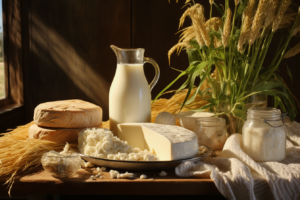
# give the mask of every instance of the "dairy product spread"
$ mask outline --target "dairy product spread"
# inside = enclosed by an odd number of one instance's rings
[[[118,137],[114,136],[112,132],[106,129],[96,128],[88,128],[83,130],[79,133],[78,142],[78,148],[81,153],[87,155],[102,158],[116,160],[142,161],[151,161],[158,160],[158,158],[153,151],[143,150],[139,148],[135,148],[131,146],[125,141],[121,141]]]
[[[118,125],[118,134],[120,139],[127,141],[129,145],[150,151],[154,151],[160,160],[174,160],[188,158],[192,157],[198,154],[198,142],[197,135],[193,132],[182,127],[170,125],[157,124],[151,123],[124,123]]]

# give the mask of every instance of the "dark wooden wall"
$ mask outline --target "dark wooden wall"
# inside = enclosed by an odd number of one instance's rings
[[[22,0],[22,26],[24,57],[24,85],[25,121],[28,122],[32,120],[34,108],[40,103],[48,101],[67,99],[82,99],[96,104],[102,107],[104,111],[104,120],[108,120],[108,98],[109,88],[114,76],[116,68],[116,58],[109,46],[113,44],[120,47],[138,47],[145,48],[145,56],[151,57],[157,61],[161,69],[161,77],[157,85],[152,92],[152,99],[169,83],[179,74],[168,66],[167,52],[178,40],[177,32],[179,19],[182,13],[183,0],[177,4],[172,0],[170,5],[167,0],[53,0],[49,1],[33,0]],[[294,76],[293,85],[283,69],[282,73],[295,96],[300,100],[300,79],[295,77],[300,74],[299,61],[300,55],[287,61]],[[183,51],[180,56],[173,55],[171,65],[180,69],[186,69],[188,62],[187,57]],[[154,75],[154,70],[151,65],[145,64],[145,72],[149,83]],[[209,10],[209,1],[200,1]],[[171,89],[177,89],[182,80]],[[219,4],[224,2],[219,0]]]

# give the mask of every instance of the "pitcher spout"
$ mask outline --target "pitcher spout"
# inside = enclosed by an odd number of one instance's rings
[[[114,51],[117,58],[117,63],[120,64],[141,64],[143,63],[144,55],[144,51],[146,51],[142,48],[135,48],[123,49],[116,46],[114,45],[110,45],[111,49]]]
[[[115,52],[116,56],[118,55],[118,51],[120,51],[120,48],[116,47],[118,46],[112,45],[110,46],[113,51]]]

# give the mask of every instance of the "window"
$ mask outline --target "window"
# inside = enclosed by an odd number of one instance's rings
[[[21,1],[17,0],[0,0],[0,114],[5,111],[14,107],[23,105],[23,72],[22,65],[23,67],[22,58],[22,41],[21,6]]]
[[[4,132],[9,128],[13,128],[19,125],[24,123],[25,109],[23,105],[23,48],[22,44],[23,40],[22,35],[21,9],[25,9],[24,15],[26,12],[26,5],[27,1],[15,0],[0,0],[0,133]],[[20,5],[24,2],[24,6]],[[24,25],[25,29],[27,27]]]

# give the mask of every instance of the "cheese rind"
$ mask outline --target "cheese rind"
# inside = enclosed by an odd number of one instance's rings
[[[29,138],[33,138],[43,140],[53,141],[54,142],[64,144],[67,142],[73,144],[77,144],[78,142],[78,133],[83,129],[64,129],[46,128],[40,127],[35,124],[31,125],[28,132],[29,134]]]
[[[78,144],[78,135],[81,130],[84,130],[81,128],[49,128],[39,127],[38,125],[34,124],[32,125],[31,125],[28,132],[29,136],[29,138],[33,138],[42,140],[46,140],[58,143],[65,144],[66,142],[72,144]],[[101,128],[101,124],[100,127],[96,127],[99,128]]]
[[[34,113],[34,120],[35,124],[43,127],[66,128],[78,128],[97,127],[101,125],[102,121],[102,108],[94,104],[84,101],[74,99],[76,100],[68,100],[48,102],[40,104],[35,108]]]
[[[150,123],[124,123],[118,125],[118,137],[122,140],[127,141],[129,145],[140,148],[141,149],[154,150],[156,154],[160,160],[175,160],[189,158],[194,156],[198,154],[198,142],[197,135],[193,132],[182,127],[170,125],[166,125]]]

